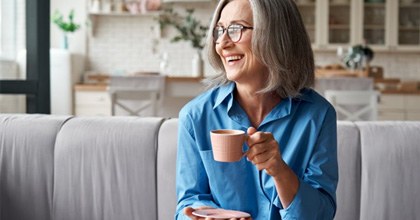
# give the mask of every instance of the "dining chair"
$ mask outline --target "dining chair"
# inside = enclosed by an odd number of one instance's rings
[[[333,105],[337,113],[337,120],[362,121],[370,121],[377,120],[378,110],[377,104],[379,96],[379,92],[372,90],[326,90],[324,94],[325,98]]]
[[[137,116],[158,116],[158,109],[161,104],[165,85],[165,77],[161,75],[138,75],[136,76],[111,76],[109,82],[108,91],[111,97],[111,112],[113,116],[117,114],[117,108],[124,111],[130,115]],[[118,115],[120,115],[122,111],[118,111]]]

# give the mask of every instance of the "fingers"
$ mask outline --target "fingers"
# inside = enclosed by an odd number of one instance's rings
[[[277,174],[277,168],[276,163],[277,165],[277,161],[275,157],[272,157],[267,160],[263,162],[256,164],[255,164],[258,170],[266,170],[267,174],[268,174],[272,176],[275,174]]]
[[[269,159],[272,155],[265,155],[268,154],[273,154],[278,153],[278,145],[272,134],[268,132],[260,132],[256,131],[256,129],[252,127],[249,127],[247,131],[247,132],[249,136],[247,141],[249,148],[248,153],[247,151],[246,155],[248,158],[248,160],[253,161],[254,165],[259,163],[264,162]]]
[[[251,149],[247,152],[247,156],[248,160],[252,162],[254,165],[266,162],[268,160],[272,157],[272,153],[268,152],[270,150],[260,145],[259,146],[255,146],[251,151]]]
[[[258,132],[256,131],[258,130],[253,127],[249,127],[247,130],[247,134],[250,135],[254,134],[256,132]]]
[[[249,136],[247,141],[249,149],[246,153],[247,159],[255,165],[258,170],[266,170],[267,174],[274,176],[278,175],[280,172],[280,166],[282,161],[280,152],[278,144],[271,133],[267,132],[261,132],[250,126],[247,131]]]
[[[248,127],[248,136],[247,143],[249,147],[251,147],[256,144],[265,142],[272,139],[275,140],[270,132],[257,132],[259,131],[253,132],[255,128],[250,127],[249,129]],[[252,132],[249,132],[250,131]]]
[[[187,207],[183,209],[183,211],[184,215],[185,215],[191,219],[195,220],[197,219],[196,216],[195,216],[191,213],[196,210],[191,207]]]

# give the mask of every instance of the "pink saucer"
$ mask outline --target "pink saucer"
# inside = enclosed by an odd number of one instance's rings
[[[233,210],[217,209],[203,209],[201,210],[197,210],[192,213],[194,215],[200,217],[210,217],[216,219],[221,219],[238,218],[242,218],[251,217],[249,213],[238,211]]]

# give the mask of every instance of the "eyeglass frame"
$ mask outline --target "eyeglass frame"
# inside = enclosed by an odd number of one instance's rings
[[[227,35],[232,42],[235,43],[239,42],[241,40],[244,28],[246,30],[248,29],[253,30],[254,28],[254,27],[242,25],[243,24],[238,24],[232,23],[234,24],[231,24],[225,28],[221,26],[217,26],[213,28],[212,35],[214,43],[218,44],[221,42],[217,42],[226,32],[227,34]],[[240,31],[238,40],[234,41],[232,39],[230,35],[229,36],[229,31],[228,29],[233,26],[238,26],[240,27]],[[221,35],[220,34],[216,40],[215,36],[215,32],[221,30],[219,29],[220,27],[223,31]],[[220,30],[217,30],[218,29]]]

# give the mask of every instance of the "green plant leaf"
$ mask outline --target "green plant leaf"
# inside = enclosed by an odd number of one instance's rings
[[[62,31],[67,32],[73,32],[77,31],[80,27],[80,24],[77,24],[73,21],[75,12],[73,11],[75,10],[71,10],[68,16],[68,21],[64,21],[63,15],[57,10],[56,9],[51,18],[52,22],[58,26]]]
[[[186,9],[186,15],[181,15],[175,11],[171,8],[165,8],[162,14],[157,18],[160,26],[161,30],[168,27],[172,27],[177,31],[177,35],[172,38],[170,42],[189,41],[194,49],[204,49],[204,44],[203,40],[205,39],[207,33],[208,27],[204,25],[202,25],[200,21],[195,18],[193,14],[195,9]]]

